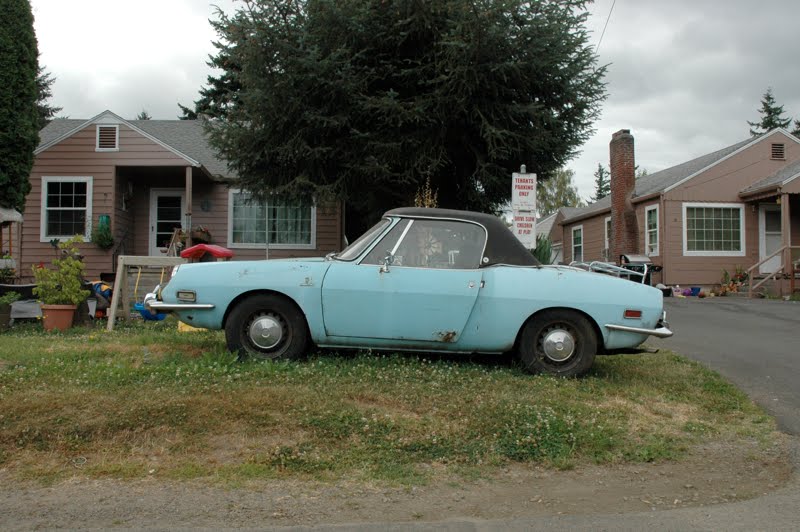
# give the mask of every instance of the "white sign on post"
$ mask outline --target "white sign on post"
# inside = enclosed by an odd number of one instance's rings
[[[512,210],[535,211],[536,205],[536,187],[537,181],[536,174],[520,173],[512,173]],[[524,173],[524,165],[522,169]]]
[[[524,164],[518,173],[512,173],[512,203],[513,225],[512,229],[515,235],[527,249],[532,249],[536,247],[535,215],[536,211],[536,191],[537,179],[536,174],[526,172]]]

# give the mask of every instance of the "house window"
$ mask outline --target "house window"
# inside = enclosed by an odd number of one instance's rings
[[[742,204],[690,203],[683,203],[684,238],[684,254],[702,256],[743,256],[745,247],[744,236],[744,210]]]
[[[604,225],[604,247],[602,255],[603,260],[610,261],[610,238],[612,230],[611,221],[611,217],[606,217]]]
[[[90,228],[88,222],[91,218],[92,177],[52,177],[44,176],[42,180],[42,195],[41,228],[40,233],[41,241],[46,242],[55,238],[70,238],[77,234],[88,238]]]
[[[771,159],[776,160],[785,160],[785,144],[781,143],[772,143],[771,146]]]
[[[579,226],[572,229],[572,260],[574,261],[583,262],[583,226]]]
[[[311,249],[315,247],[316,206],[295,201],[289,201],[279,196],[271,196],[267,203],[253,199],[248,192],[230,190],[229,229],[228,241],[230,247],[247,248],[262,248],[267,244],[272,248]]]
[[[655,256],[659,255],[659,230],[658,209],[658,205],[654,205],[646,208],[645,213],[646,226],[645,237],[645,245],[646,255],[651,256]]]
[[[97,125],[96,134],[96,151],[118,151],[119,129],[119,125]]]

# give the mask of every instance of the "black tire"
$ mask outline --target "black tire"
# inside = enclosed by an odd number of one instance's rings
[[[304,355],[309,342],[308,327],[304,316],[294,303],[283,297],[273,294],[263,294],[250,297],[238,303],[229,316],[225,328],[227,346],[230,351],[238,354],[240,359],[251,357],[262,359],[297,359]]]
[[[519,357],[526,371],[533,373],[543,373],[567,377],[577,377],[585,374],[592,366],[597,350],[597,338],[594,330],[587,318],[575,311],[555,309],[542,312],[527,323],[524,327],[519,346]]]

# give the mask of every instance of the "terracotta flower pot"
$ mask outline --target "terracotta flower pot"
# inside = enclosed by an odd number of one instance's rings
[[[41,304],[43,325],[46,332],[56,329],[62,331],[69,329],[72,325],[75,312],[77,305],[49,305]]]

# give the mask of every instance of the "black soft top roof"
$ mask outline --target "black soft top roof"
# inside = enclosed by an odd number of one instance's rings
[[[407,207],[394,209],[386,212],[385,216],[416,218],[435,218],[470,221],[481,225],[487,230],[487,242],[481,266],[485,267],[498,264],[503,264],[521,266],[535,266],[540,265],[539,261],[530,253],[514,235],[500,218],[493,215],[469,211],[431,208]]]

